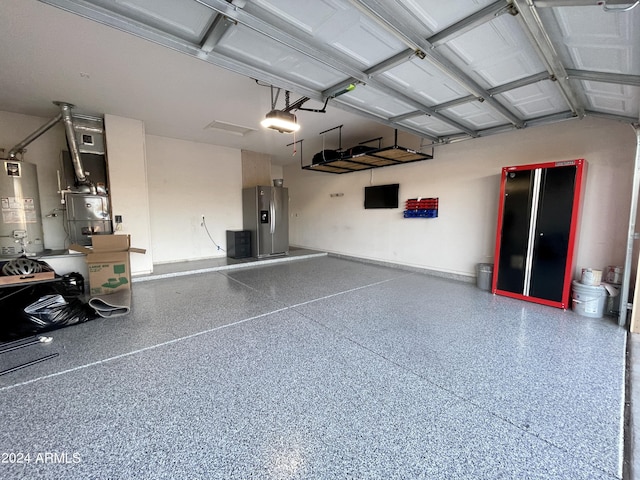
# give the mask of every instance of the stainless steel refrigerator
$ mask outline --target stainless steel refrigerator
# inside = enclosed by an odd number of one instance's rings
[[[284,187],[258,186],[243,189],[243,229],[251,232],[251,248],[252,256],[259,258],[274,255],[283,255],[289,252],[288,199],[288,189]]]

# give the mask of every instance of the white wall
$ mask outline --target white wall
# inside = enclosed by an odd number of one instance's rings
[[[271,178],[274,179],[283,179],[284,175],[284,170],[282,166],[281,165],[277,165],[271,164]]]
[[[132,276],[153,272],[153,257],[149,215],[149,202],[145,146],[144,123],[138,120],[125,118],[107,114],[104,118],[105,126],[107,158],[112,215],[122,215],[123,222],[118,233],[130,234],[132,247],[142,248],[147,250],[146,254],[134,253],[130,258]]]
[[[247,188],[262,185],[271,185],[271,155],[259,153],[247,150],[241,150],[241,157],[242,183],[242,188]]]
[[[339,175],[302,170],[299,166],[285,167],[285,179],[290,195],[290,240],[293,245],[422,268],[458,275],[474,276],[476,263],[493,260],[501,167],[506,166],[585,158],[588,164],[582,223],[576,261],[576,271],[584,267],[600,268],[624,263],[628,217],[635,150],[635,135],[629,125],[597,119],[582,119],[436,147],[434,160]],[[369,184],[399,183],[401,208],[390,210],[363,210],[363,188]],[[402,205],[407,198],[439,197],[439,217],[435,219],[402,219]],[[345,193],[340,197],[330,197],[330,193]]]
[[[589,118],[437,147],[434,160],[347,174],[337,175],[300,170],[299,163],[284,168],[284,175],[272,170],[272,178],[284,177],[290,196],[290,238],[293,245],[470,276],[474,275],[475,264],[493,259],[500,173],[502,166],[581,158],[589,163],[576,268],[621,265],[624,259],[636,137],[629,125]],[[123,233],[131,233],[134,247],[149,248],[149,255],[132,255],[132,268],[137,274],[151,270],[152,264],[224,256],[213,244],[200,224],[203,213],[214,241],[226,249],[225,230],[242,229],[241,185],[242,179],[240,150],[146,135],[141,121],[105,116],[113,212],[124,217]],[[66,146],[62,125],[53,128],[27,147],[25,161],[37,164],[42,208],[45,215],[60,207],[56,178],[60,152]],[[441,198],[439,219],[402,219],[402,210],[363,210],[363,187],[369,184],[400,183],[400,201],[419,196]],[[0,112],[0,147],[9,149],[50,119]],[[62,216],[43,219],[45,248],[58,249],[66,247]],[[400,135],[399,144],[416,149],[415,139],[409,140]],[[330,197],[330,193],[344,193],[343,197]]]
[[[241,203],[242,175],[240,150],[146,135],[143,122],[107,114],[105,121],[112,215],[122,215],[124,221],[119,232],[131,234],[133,246],[147,249],[147,255],[134,254],[130,257],[133,275],[145,274],[152,271],[153,263],[171,262],[225,256],[225,252],[216,248],[201,225],[201,214],[205,215],[207,227],[216,243],[226,250],[226,230],[242,229],[242,207]],[[68,245],[61,212],[56,218],[43,216],[61,207],[60,197],[57,193],[57,174],[61,152],[66,146],[64,130],[60,123],[28,145],[24,160],[36,164],[43,217],[45,249],[64,250]],[[5,148],[5,156],[9,149],[46,123],[49,119],[0,111],[0,148]],[[55,269],[60,273],[80,270],[82,257],[55,257]]]
[[[149,135],[146,138],[151,230],[155,263],[162,263],[225,256],[226,244],[226,230],[242,230],[242,175],[240,150]],[[218,250],[202,225],[202,214],[206,220],[206,225],[213,240],[224,250]]]

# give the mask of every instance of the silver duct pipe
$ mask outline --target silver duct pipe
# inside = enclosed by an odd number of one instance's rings
[[[83,184],[88,183],[84,170],[78,146],[76,141],[71,111],[74,105],[63,102],[53,102],[60,107],[62,120],[64,125],[72,163],[74,168],[78,183]]]
[[[20,152],[22,152],[25,147],[47,131],[60,121],[62,117],[62,114],[58,114],[58,115],[32,133],[19,143],[12,148],[8,153],[8,159],[15,159],[16,155]]]

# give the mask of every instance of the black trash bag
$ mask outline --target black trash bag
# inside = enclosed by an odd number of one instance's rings
[[[35,302],[23,309],[25,314],[24,318],[28,320],[40,328],[45,329],[52,329],[84,322],[90,320],[90,310],[85,308],[85,304],[77,298],[65,299],[61,294],[50,294],[42,297]]]
[[[14,293],[5,294],[0,300],[0,308],[3,312],[3,320],[0,324],[0,341],[10,341],[88,321],[98,317],[94,310],[83,300],[84,280],[81,274],[74,273],[63,276],[60,281],[35,284],[30,286],[21,285]]]
[[[319,164],[330,161],[338,159],[341,157],[341,153],[337,150],[323,150],[315,154],[312,159],[312,164]]]
[[[369,153],[378,149],[373,147],[362,145],[358,145],[348,149],[346,152],[347,156],[351,156]]]
[[[71,272],[71,273],[64,275],[61,280],[64,286],[65,296],[79,296],[85,294],[84,277],[79,273],[75,272]]]

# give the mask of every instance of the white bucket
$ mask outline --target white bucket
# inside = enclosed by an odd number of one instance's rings
[[[602,286],[589,286],[573,280],[572,285],[572,298],[573,310],[580,315],[593,318],[601,318],[604,313],[604,309],[607,298],[607,290]]]
[[[582,285],[599,286],[602,278],[602,272],[603,271],[589,268],[583,268],[580,283],[584,284]]]

